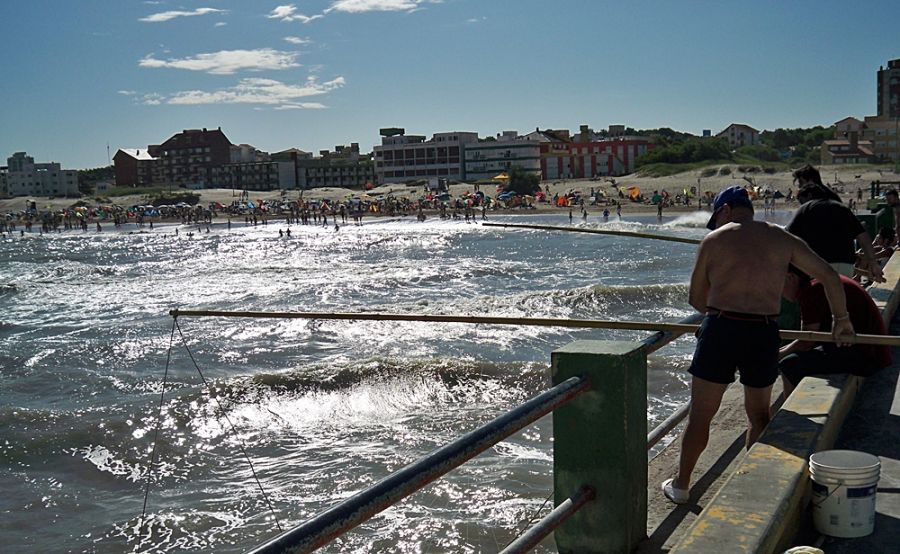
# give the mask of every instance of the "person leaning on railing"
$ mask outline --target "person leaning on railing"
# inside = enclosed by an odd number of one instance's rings
[[[745,404],[749,425],[746,437],[747,448],[753,444],[768,423],[772,386],[777,379],[778,354],[781,343],[777,320],[781,305],[781,297],[788,266],[791,264],[822,281],[835,321],[832,332],[836,341],[845,343],[853,336],[854,330],[847,313],[844,294],[836,271],[812,251],[806,243],[776,225],[754,220],[753,206],[745,189],[736,186],[724,189],[716,197],[708,227],[713,230],[700,244],[690,284],[689,303],[706,315],[697,334],[697,343],[691,367],[691,407],[682,440],[678,475],[662,483],[663,494],[672,501],[679,504],[688,502],[691,474],[708,441],[710,424],[726,389],[734,381],[736,369],[744,386]]]
[[[848,373],[866,377],[891,364],[891,351],[889,346],[857,344],[847,347],[839,347],[832,343],[818,343],[796,340],[780,348],[778,369],[782,376],[785,397],[789,396],[803,377],[811,375]],[[824,287],[817,281],[813,281],[804,273],[792,267],[785,281],[783,295],[787,300],[798,302],[800,307],[802,330],[828,332],[832,326],[832,317],[828,310]],[[840,279],[845,294],[848,311],[848,317],[857,333],[881,335],[888,334],[880,311],[868,293],[855,281],[842,275]]]

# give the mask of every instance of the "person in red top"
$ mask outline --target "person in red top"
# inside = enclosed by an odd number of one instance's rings
[[[798,340],[781,347],[779,354],[780,359],[778,368],[782,375],[786,398],[804,376],[813,375],[849,373],[866,377],[891,364],[891,352],[888,346],[858,344],[847,347],[840,347],[833,343],[816,343]],[[791,267],[785,285],[783,295],[786,299],[800,303],[802,330],[831,332],[832,319],[822,285]],[[840,279],[844,290],[849,317],[857,333],[885,335],[886,330],[881,313],[868,293],[855,281],[841,274]]]

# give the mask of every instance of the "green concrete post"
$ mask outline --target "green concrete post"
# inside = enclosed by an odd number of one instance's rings
[[[593,487],[596,493],[594,500],[584,506],[554,532],[559,553],[630,553],[646,537],[647,505],[647,393],[646,355],[641,345],[632,341],[574,341],[551,354],[553,385],[573,376],[584,375],[591,379],[592,388],[553,413],[555,505],[559,504],[584,484]]]

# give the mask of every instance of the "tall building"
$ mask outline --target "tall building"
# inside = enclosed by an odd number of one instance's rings
[[[385,128],[380,130],[383,144],[374,146],[375,172],[379,182],[384,183],[443,178],[450,180],[462,180],[466,179],[463,155],[465,145],[478,142],[477,132],[455,132],[435,133],[430,140],[426,141],[423,135],[406,135],[404,128]]]
[[[191,188],[207,188],[213,186],[212,169],[231,162],[231,143],[220,128],[214,130],[200,129],[185,130],[173,136],[160,145],[152,145],[147,148],[151,155],[160,159],[162,166],[162,172],[167,183],[175,186]]]
[[[895,59],[888,62],[888,68],[880,67],[877,76],[877,117],[900,118],[900,59]]]
[[[872,150],[876,159],[883,161],[890,160],[900,163],[900,58],[888,62],[887,68],[881,66],[877,73],[877,116],[865,116],[861,131],[863,139],[872,143]]]
[[[16,152],[8,160],[8,166],[6,176],[6,195],[10,197],[21,196],[79,196],[77,170],[63,170],[58,162],[43,163],[35,163],[33,157],[29,156],[24,152]]]
[[[7,176],[8,172],[8,168],[4,166],[0,168],[0,198],[8,198],[9,196]]]

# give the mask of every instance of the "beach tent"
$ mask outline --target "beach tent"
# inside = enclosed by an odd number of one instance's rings
[[[636,201],[640,197],[641,193],[641,189],[636,186],[631,186],[626,189],[628,195],[631,200]]]
[[[509,179],[509,177],[507,173],[506,172],[502,172],[491,179],[496,180],[505,181]]]

